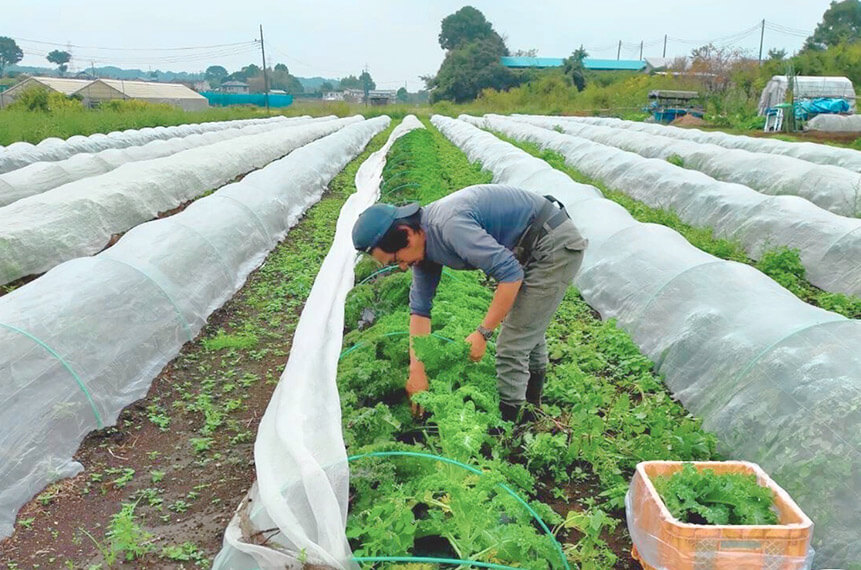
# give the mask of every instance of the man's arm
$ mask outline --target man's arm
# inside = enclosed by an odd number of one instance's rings
[[[431,319],[420,315],[413,314],[410,318],[410,356],[409,377],[406,384],[406,392],[411,399],[414,394],[427,390],[429,386],[424,365],[421,361],[416,358],[412,343],[412,339],[417,336],[427,336],[431,331]],[[424,412],[416,404],[412,403],[413,413],[419,415]]]
[[[494,330],[502,321],[512,308],[520,288],[522,284],[522,280],[511,282],[503,282],[498,284],[491,303],[484,319],[481,324],[482,327],[489,330]],[[486,340],[477,330],[466,337],[466,342],[471,345],[470,354],[470,358],[474,361],[479,361],[484,356],[486,349]]]
[[[410,334],[410,358],[409,375],[405,387],[410,400],[414,394],[428,389],[428,382],[426,373],[423,363],[417,359],[412,343],[412,338],[416,336],[425,336],[431,333],[431,324],[430,313],[432,306],[432,301],[442,273],[442,265],[431,263],[425,263],[412,268],[412,282],[410,292],[410,307],[411,313],[409,326]],[[424,411],[414,403],[410,403],[414,415],[423,415]]]

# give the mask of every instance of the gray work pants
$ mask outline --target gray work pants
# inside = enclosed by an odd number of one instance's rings
[[[501,401],[507,404],[518,406],[524,403],[530,371],[544,371],[548,362],[545,334],[551,320],[580,266],[587,241],[582,238],[571,220],[567,220],[541,238],[534,247],[531,258],[524,267],[524,279],[512,309],[503,322],[497,342],[496,363],[498,386]]]

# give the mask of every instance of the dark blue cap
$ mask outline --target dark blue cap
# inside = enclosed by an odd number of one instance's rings
[[[352,230],[352,238],[354,246],[357,250],[369,253],[390,228],[395,220],[411,216],[420,210],[419,202],[414,202],[400,207],[384,203],[378,203],[368,208],[360,214]]]

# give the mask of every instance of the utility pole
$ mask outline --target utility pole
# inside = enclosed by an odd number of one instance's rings
[[[640,48],[639,60],[642,61],[643,57],[643,47],[644,43],[641,39]]]
[[[662,58],[666,58],[667,37],[667,34],[665,34],[664,39],[663,49]]]
[[[621,39],[618,44],[617,55],[617,61],[620,60],[620,56],[622,44],[622,43]]]
[[[762,22],[761,34],[761,38],[759,52],[759,62],[761,65],[762,59],[763,43],[764,37],[765,23],[765,19],[763,19]]]
[[[260,26],[260,41],[261,47],[263,68],[264,84],[264,96],[267,113],[268,117],[270,113],[269,98],[268,99],[269,91],[268,76],[266,68],[265,51],[262,24]]]

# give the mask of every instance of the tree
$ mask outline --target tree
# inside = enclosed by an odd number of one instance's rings
[[[13,39],[6,37],[0,37],[0,77],[2,77],[4,71],[7,66],[18,63],[23,57],[23,52]]]
[[[482,90],[490,88],[500,90],[508,89],[518,84],[520,80],[512,71],[501,64],[500,58],[509,54],[508,50],[502,37],[494,31],[492,25],[487,21],[482,13],[471,6],[467,6],[446,17],[442,21],[439,38],[440,44],[447,51],[445,59],[435,77],[423,77],[428,88],[432,90],[430,97],[431,102],[445,99],[457,102],[463,102],[475,99]]]
[[[483,13],[471,6],[465,6],[453,14],[449,15],[442,20],[441,31],[438,38],[441,47],[445,50],[453,50],[467,43],[493,35],[498,35],[493,30],[491,23],[487,21]]]
[[[64,74],[68,67],[67,65],[71,58],[71,54],[69,52],[57,50],[53,50],[47,54],[46,58],[49,62],[57,65],[60,76]]]
[[[740,50],[727,47],[717,47],[711,43],[692,50],[690,72],[701,76],[704,86],[709,93],[723,93],[728,89],[731,83],[731,75],[738,63],[743,60],[744,53]]]
[[[396,96],[398,101],[402,103],[404,103],[408,102],[409,96],[407,90],[403,87],[402,87],[397,90]]]
[[[282,72],[288,74],[289,74],[289,70],[287,66],[283,63],[279,63],[274,66],[274,71],[278,72]]]
[[[843,43],[852,43],[861,40],[861,0],[843,0],[839,2],[834,0],[823,15],[823,19],[815,29],[813,35],[807,38],[803,50],[822,50]]]
[[[325,81],[319,85],[319,91],[322,93],[334,91],[334,87],[331,82]]]
[[[769,60],[780,61],[786,58],[787,53],[785,49],[771,48],[768,52],[768,56]]]
[[[538,49],[536,48],[525,50],[517,50],[511,55],[518,57],[537,57]]]
[[[341,90],[352,89],[361,89],[362,85],[361,81],[357,77],[353,75],[348,76],[340,79],[339,83]]]
[[[586,85],[585,67],[583,61],[588,55],[582,45],[564,60],[563,68],[563,72],[571,81],[576,88],[578,92],[582,91]]]
[[[360,83],[366,97],[367,97],[369,91],[376,89],[376,85],[368,71],[363,71],[359,78]]]
[[[496,39],[488,37],[471,42],[459,48],[448,52],[436,76],[432,78],[426,78],[426,82],[432,90],[430,101],[450,100],[459,103],[474,100],[483,89],[505,90],[518,84],[518,79],[511,70],[503,66],[500,61],[500,49]]]
[[[224,67],[217,65],[213,65],[206,68],[204,79],[214,88],[218,87],[229,76],[228,72]]]

